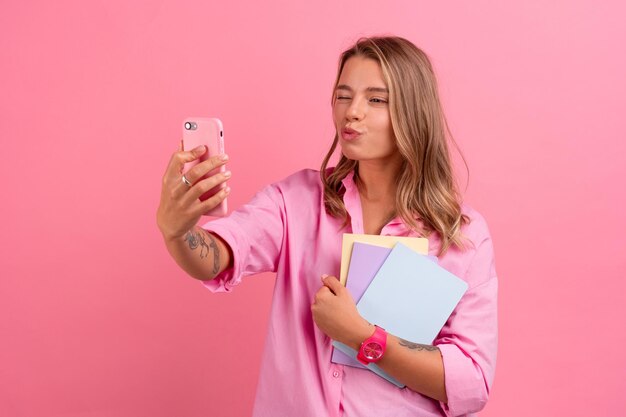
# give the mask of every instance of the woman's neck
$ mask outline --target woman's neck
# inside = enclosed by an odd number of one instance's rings
[[[395,202],[395,197],[397,189],[397,181],[401,166],[401,160],[390,161],[388,160],[383,161],[377,160],[375,161],[359,161],[357,184],[361,197],[367,201],[380,203],[386,201],[391,204]]]

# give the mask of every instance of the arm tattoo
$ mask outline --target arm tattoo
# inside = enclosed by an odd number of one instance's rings
[[[219,254],[219,249],[214,237],[209,233],[203,229],[200,229],[200,232],[188,231],[184,239],[188,242],[190,249],[194,250],[200,246],[200,258],[205,258],[211,249],[213,250],[213,274],[216,274],[219,270],[220,261]]]
[[[424,351],[435,351],[439,349],[435,346],[419,344],[415,343],[399,338],[399,344],[408,348],[412,350]]]

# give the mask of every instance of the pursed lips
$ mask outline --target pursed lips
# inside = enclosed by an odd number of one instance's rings
[[[362,134],[361,132],[351,128],[345,127],[344,127],[341,132],[343,140],[352,140],[356,138]]]

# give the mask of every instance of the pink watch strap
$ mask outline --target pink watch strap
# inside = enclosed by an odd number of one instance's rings
[[[375,326],[374,334],[364,341],[361,345],[358,353],[357,358],[361,363],[366,364],[376,362],[381,359],[386,349],[387,332],[379,326]]]

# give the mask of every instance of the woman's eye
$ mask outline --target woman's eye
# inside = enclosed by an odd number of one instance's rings
[[[383,99],[377,98],[373,98],[370,100],[376,103],[387,103],[387,101]]]
[[[343,96],[337,96],[337,100],[349,99],[349,97]]]

